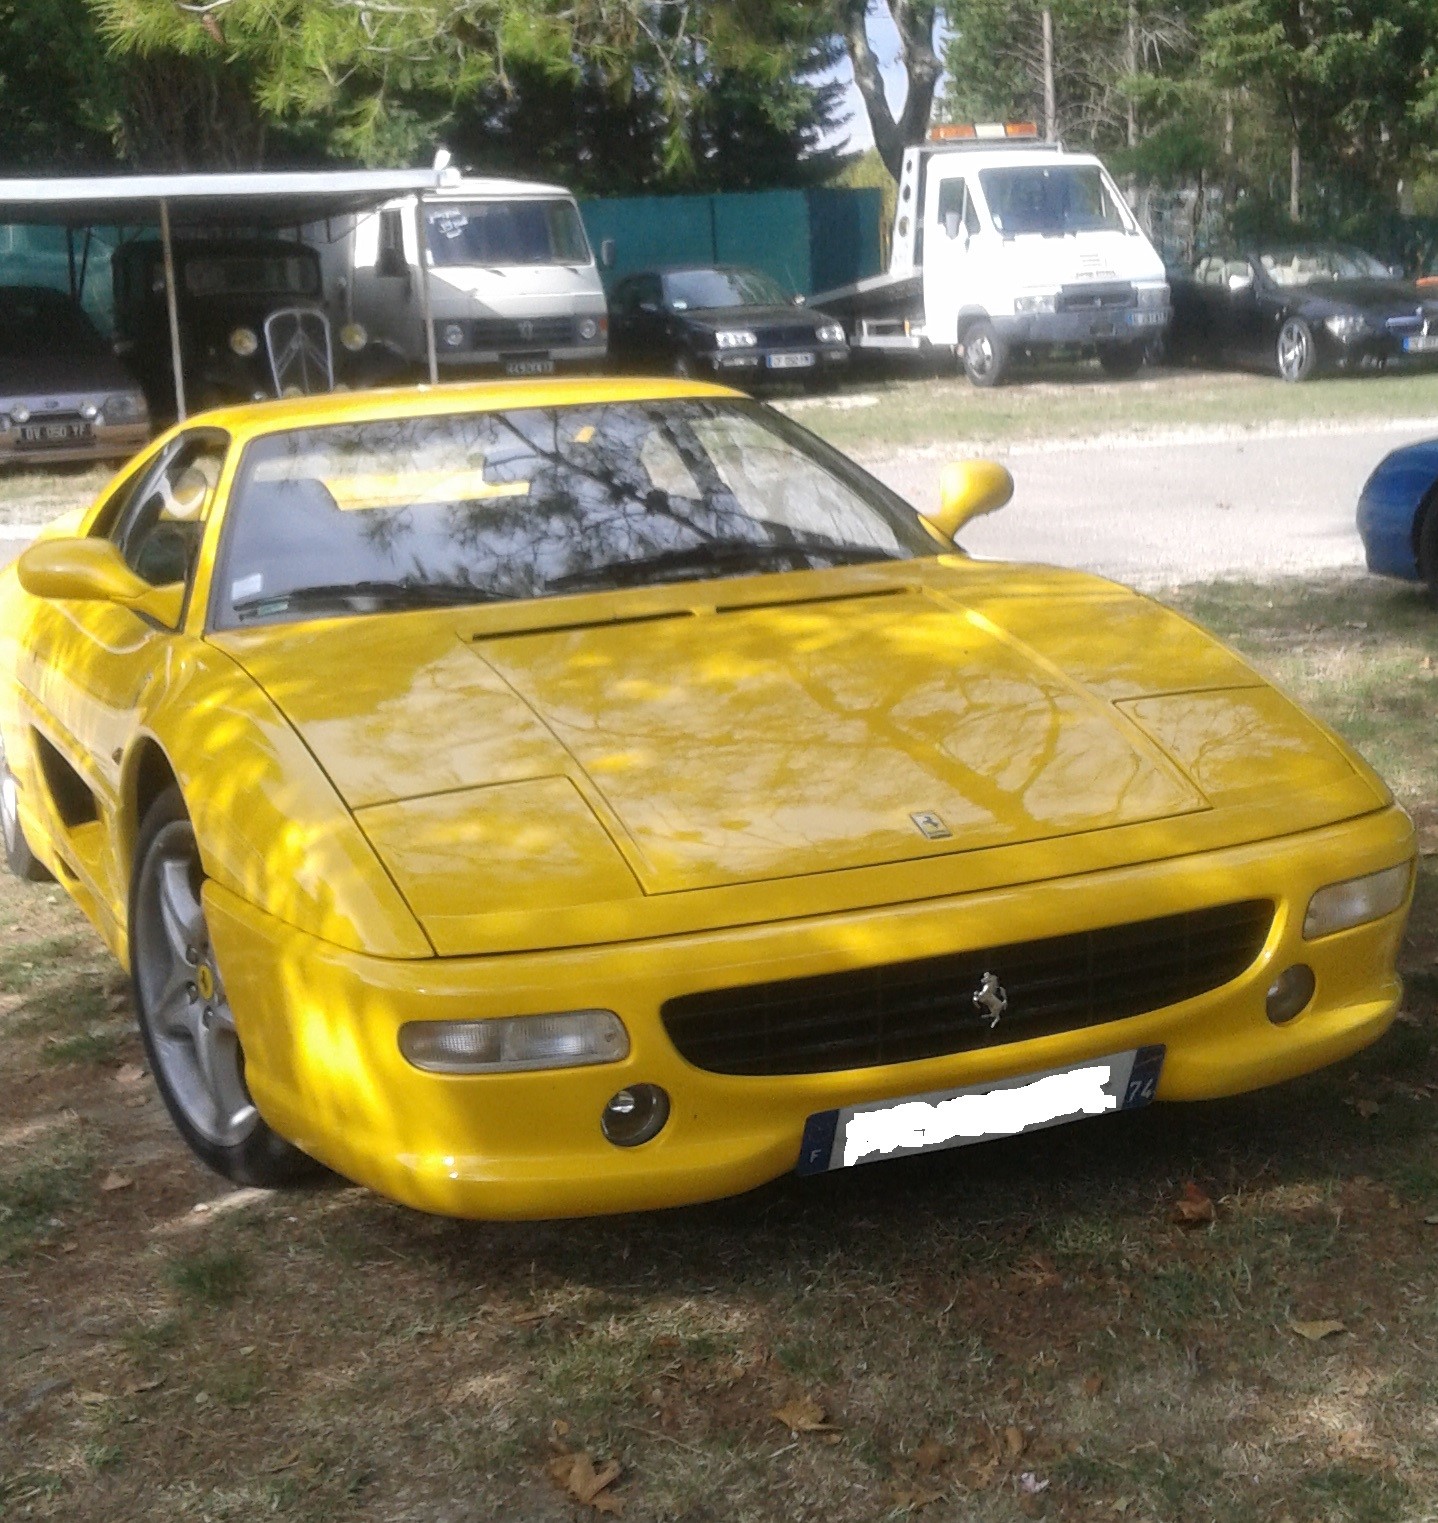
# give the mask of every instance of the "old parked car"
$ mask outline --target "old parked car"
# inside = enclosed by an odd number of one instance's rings
[[[150,422],[145,397],[135,379],[113,353],[78,304],[65,293],[47,287],[9,286],[0,288],[0,463],[52,463],[123,458],[137,451],[150,437]]]
[[[1438,608],[1438,439],[1430,439],[1394,450],[1379,463],[1362,488],[1357,509],[1357,524],[1369,570],[1377,574],[1426,584],[1429,600]]]
[[[362,325],[352,322],[334,333],[324,306],[320,259],[314,248],[288,239],[214,239],[175,240],[176,295],[188,409],[201,410],[227,402],[329,392],[337,386],[373,386],[398,379],[408,367],[398,349],[372,341]],[[111,259],[118,346],[139,375],[155,412],[174,417],[175,407],[171,345],[161,244],[144,238],[121,246]]]
[[[727,389],[680,381],[529,382],[302,399],[217,411],[167,435],[66,532],[37,542],[0,575],[0,710],[7,851],[12,869],[55,874],[128,967],[150,1068],[179,1130],[201,1159],[232,1179],[276,1185],[313,1160],[424,1210],[488,1217],[546,1217],[662,1207],[735,1193],[784,1174],[846,1167],[1140,1106],[1232,1094],[1307,1072],[1374,1041],[1399,1007],[1396,957],[1414,877],[1414,829],[1373,771],[1234,654],[1158,603],[1081,573],[968,559],[952,536],[1012,491],[1003,467],[978,461],[945,469],[940,505],[925,516],[794,422]]]
[[[818,383],[842,373],[850,356],[842,324],[823,312],[807,310],[764,272],[732,266],[694,266],[639,271],[618,279],[610,293],[610,354],[617,368],[723,380],[751,388],[775,380]]]
[[[1272,370],[1286,381],[1301,382],[1327,370],[1377,369],[1399,362],[1438,358],[1438,296],[1423,293],[1413,283],[1394,277],[1387,266],[1360,250],[1317,245],[1269,245],[1209,253],[1196,262],[1187,277],[1171,279],[1173,310],[1168,349],[1175,358]]]

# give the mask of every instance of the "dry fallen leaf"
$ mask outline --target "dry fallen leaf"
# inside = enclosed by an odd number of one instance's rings
[[[102,1181],[100,1187],[101,1191],[106,1193],[119,1191],[132,1187],[134,1183],[132,1178],[111,1169]]]
[[[1291,1321],[1289,1325],[1294,1332],[1307,1340],[1316,1342],[1348,1331],[1344,1323],[1333,1319],[1307,1321]]]
[[[131,1395],[143,1394],[157,1389],[164,1384],[164,1376],[158,1376],[136,1381],[126,1386],[126,1394]]]
[[[1104,1385],[1104,1377],[1100,1374],[1094,1374],[1084,1379],[1081,1389],[1086,1397],[1097,1397],[1101,1392]]]
[[[913,1458],[916,1466],[921,1474],[928,1474],[942,1464],[948,1458],[949,1450],[932,1438],[926,1438],[914,1451]]]
[[[1025,1446],[1025,1437],[1018,1427],[1010,1425],[1004,1429],[1004,1438],[1005,1446],[1011,1456],[1017,1457],[1022,1454]]]
[[[1172,1213],[1172,1221],[1183,1226],[1198,1226],[1216,1222],[1216,1207],[1210,1196],[1193,1181],[1185,1181]]]
[[[1438,1225],[1438,1212],[1427,1214],[1423,1219],[1424,1223],[1428,1225]]]
[[[1345,1101],[1362,1119],[1371,1119],[1380,1113],[1381,1107],[1377,1101],[1365,1098],[1358,1098]]]
[[[91,1389],[76,1391],[76,1399],[84,1405],[90,1406],[102,1404],[110,1399],[106,1393]]]
[[[911,1511],[918,1511],[941,1499],[943,1493],[918,1487],[897,1488],[892,1495],[892,1504],[895,1508]]]
[[[813,1432],[836,1432],[836,1426],[827,1422],[825,1410],[809,1396],[801,1396],[774,1410],[771,1415],[795,1434]]]
[[[598,1511],[618,1515],[624,1506],[622,1500],[603,1494],[622,1473],[619,1461],[611,1459],[596,1469],[593,1458],[586,1452],[559,1456],[550,1462],[549,1472],[555,1483],[565,1489],[573,1499]]]
[[[1050,1483],[1048,1479],[1040,1479],[1035,1473],[1026,1471],[1019,1476],[1018,1483],[1018,1488],[1021,1494],[1031,1496],[1037,1495],[1048,1489]]]

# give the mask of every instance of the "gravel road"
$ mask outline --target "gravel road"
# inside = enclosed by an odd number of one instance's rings
[[[1075,441],[994,446],[985,452],[1007,464],[1016,481],[1015,499],[1003,511],[972,524],[961,537],[966,549],[979,556],[1039,561],[1091,570],[1137,586],[1154,587],[1226,576],[1263,577],[1362,566],[1362,552],[1353,522],[1357,496],[1370,471],[1388,450],[1438,432],[1438,420],[1411,418],[1303,428],[1177,430],[1142,436],[1111,434]],[[919,507],[937,504],[939,471],[945,460],[977,451],[957,445],[888,455],[866,450],[858,456],[869,469]]]

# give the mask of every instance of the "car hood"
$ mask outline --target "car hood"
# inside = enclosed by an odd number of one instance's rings
[[[1206,823],[1189,849],[1307,826],[1376,808],[1384,799],[1331,740],[1225,649],[1159,606],[1088,578],[1007,568],[1021,595],[1005,592],[992,571],[949,559],[953,572],[914,563],[912,578],[878,567],[776,576],[440,613],[390,614],[216,636],[284,710],[351,808],[433,938],[460,898],[495,892],[464,881],[514,874],[504,893],[523,905],[674,895],[897,864],[970,860],[975,852],[1115,832],[1139,858],[1184,849],[1173,822],[1202,820],[1241,804],[1231,826]],[[1163,844],[1134,835],[1160,823]]]
[[[0,398],[17,399],[89,393],[99,396],[106,393],[138,390],[137,384],[117,358],[103,350],[86,353],[47,351],[37,336],[37,343],[33,352],[22,357],[0,357]]]
[[[1438,316],[1438,302],[1424,302],[1423,295],[1411,283],[1378,279],[1358,278],[1313,283],[1290,292],[1279,289],[1280,296],[1290,296],[1296,305],[1308,305],[1328,311],[1356,308],[1377,315],[1423,315],[1425,308]]]
[[[833,320],[825,314],[814,309],[792,305],[780,306],[749,305],[706,309],[691,308],[673,311],[671,315],[678,322],[694,331],[711,334],[720,329],[741,328],[817,331],[818,327]]]

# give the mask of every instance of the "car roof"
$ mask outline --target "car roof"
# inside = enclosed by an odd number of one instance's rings
[[[743,393],[721,386],[675,379],[602,377],[598,378],[556,378],[521,381],[501,379],[430,386],[425,385],[331,393],[242,404],[191,416],[183,427],[215,426],[247,439],[291,429],[390,419],[531,408],[687,398],[744,399]]]

